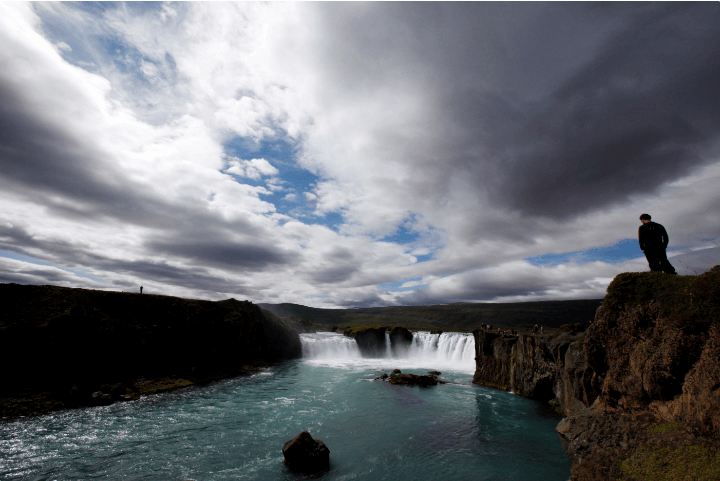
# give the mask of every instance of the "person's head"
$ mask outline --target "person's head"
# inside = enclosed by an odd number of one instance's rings
[[[639,218],[643,224],[644,224],[651,221],[651,217],[649,214],[643,213]]]

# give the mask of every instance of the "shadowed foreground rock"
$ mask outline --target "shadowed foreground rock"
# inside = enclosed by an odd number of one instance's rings
[[[141,395],[204,383],[253,371],[269,363],[302,356],[299,335],[273,315],[250,302],[231,299],[216,302],[155,295],[31,285],[0,284],[3,314],[0,321],[0,417],[13,417],[71,407],[104,405],[117,401],[134,399]]]
[[[284,444],[282,449],[286,464],[294,471],[305,474],[312,474],[329,468],[329,450],[322,441],[313,439],[309,432],[303,431],[291,440]]]

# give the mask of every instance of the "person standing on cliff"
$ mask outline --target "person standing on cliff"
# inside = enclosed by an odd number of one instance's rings
[[[666,250],[669,240],[667,232],[662,225],[651,221],[651,216],[648,214],[642,214],[639,219],[642,223],[638,230],[638,235],[640,247],[649,263],[650,270],[662,272],[669,274],[677,274],[674,268],[667,259]]]

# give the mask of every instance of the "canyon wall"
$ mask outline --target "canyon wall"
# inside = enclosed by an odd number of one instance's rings
[[[361,354],[364,357],[383,357],[387,352],[386,337],[390,344],[391,353],[397,353],[398,349],[407,348],[412,341],[413,337],[412,333],[407,329],[403,327],[360,326],[345,329],[344,334],[355,339]]]
[[[607,295],[593,322],[585,333],[522,334],[517,337],[502,337],[495,333],[479,330],[474,332],[476,344],[476,371],[473,382],[506,390],[553,405],[564,417],[556,429],[573,466],[573,480],[645,479],[636,473],[645,473],[660,480],[672,470],[670,479],[720,479],[720,473],[714,472],[720,461],[720,265],[700,276],[671,276],[658,273],[627,273],[617,276],[609,286]],[[659,461],[658,452],[666,453],[661,457],[673,460],[671,468]]]
[[[299,335],[272,314],[249,302],[231,299],[215,302],[156,295],[74,289],[52,286],[0,284],[3,314],[0,324],[0,418],[75,406],[102,404],[172,387],[200,383],[241,374],[264,364],[302,356]]]

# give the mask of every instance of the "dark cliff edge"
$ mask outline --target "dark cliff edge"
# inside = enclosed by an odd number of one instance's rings
[[[720,480],[720,265],[699,276],[673,276],[656,273],[626,273],[618,275],[609,286],[601,308],[587,331],[546,334],[521,334],[515,338],[481,330],[474,331],[476,346],[476,370],[473,382],[549,403],[563,417],[556,430],[571,461],[573,480]]]
[[[396,355],[401,351],[408,348],[412,341],[413,337],[412,333],[406,328],[397,326],[393,327],[365,326],[359,327],[348,328],[344,330],[344,334],[349,337],[353,337],[356,341],[362,357],[382,357],[386,352],[387,347],[386,342],[386,336],[389,341],[392,353]]]
[[[272,314],[247,301],[227,300],[214,302],[165,296],[30,285],[0,284],[0,296],[3,313],[0,324],[0,417],[9,418],[67,408],[107,404],[118,401],[135,399],[140,395],[209,382],[250,372],[270,363],[301,356],[300,339],[295,330]]]

